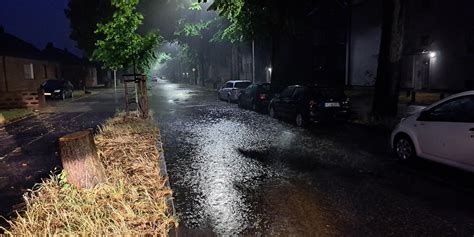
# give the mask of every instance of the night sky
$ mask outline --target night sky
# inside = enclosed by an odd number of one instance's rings
[[[66,48],[78,55],[82,55],[80,50],[75,47],[76,43],[68,38],[70,31],[69,22],[64,13],[68,0],[1,0],[0,11],[0,25],[4,26],[6,32],[13,34],[24,40],[32,43],[40,49],[44,48],[48,42],[53,42],[56,47],[61,48]]]

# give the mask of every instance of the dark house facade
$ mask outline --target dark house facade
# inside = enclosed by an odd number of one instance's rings
[[[24,41],[6,32],[0,26],[0,92],[11,92],[32,91],[36,91],[45,80],[59,78],[61,73],[57,62],[53,60],[48,60],[44,58],[40,50],[39,50],[31,44]]]
[[[61,73],[61,78],[69,81],[73,84],[76,89],[81,89],[85,87],[93,87],[97,86],[97,70],[96,65],[90,63],[87,59],[83,59],[71,53],[66,49],[61,49],[54,47],[53,43],[48,43],[46,47],[42,52],[45,58],[56,61],[60,63]]]

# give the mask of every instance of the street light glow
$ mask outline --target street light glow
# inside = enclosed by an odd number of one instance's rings
[[[435,58],[437,55],[437,53],[433,51],[429,52],[429,57],[431,58]]]

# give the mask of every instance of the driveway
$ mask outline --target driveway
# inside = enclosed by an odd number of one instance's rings
[[[444,166],[421,160],[408,164],[401,164],[392,156],[388,143],[390,132],[353,124],[325,125],[316,125],[309,129],[299,129],[289,123],[273,119],[266,115],[240,109],[234,104],[218,101],[215,92],[193,86],[176,84],[161,81],[154,86],[151,98],[151,105],[161,129],[171,186],[174,191],[175,206],[180,219],[180,228],[178,232],[181,236],[275,236],[418,236],[422,235],[433,236],[443,235],[472,236],[474,232],[474,175]]]
[[[22,203],[21,195],[28,189],[32,188],[34,184],[49,176],[52,170],[56,167],[60,166],[60,160],[58,156],[58,152],[57,141],[59,137],[72,132],[89,128],[94,128],[99,124],[103,122],[114,114],[118,108],[122,107],[121,93],[116,94],[111,90],[101,90],[98,94],[83,98],[61,102],[54,101],[37,116],[32,117],[12,123],[0,127],[0,215],[4,216],[9,214],[15,204]]]

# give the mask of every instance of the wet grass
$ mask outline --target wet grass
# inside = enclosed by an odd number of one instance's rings
[[[172,192],[166,184],[166,179],[160,175],[158,142],[159,142],[159,131],[151,121],[120,115],[108,121],[99,128],[99,133],[95,138],[100,159],[105,167],[107,180],[92,189],[77,189],[67,183],[67,176],[63,173],[56,175],[38,185],[33,190],[24,195],[26,207],[17,218],[9,222],[10,228],[4,230],[6,234],[27,236],[40,235],[144,235],[151,234],[161,236],[167,236],[170,229],[177,225],[177,221],[172,212],[169,201]]]
[[[4,120],[3,122],[8,122],[23,118],[32,114],[33,114],[33,111],[30,109],[12,109],[10,110],[0,110],[0,125],[2,122],[2,120]]]

